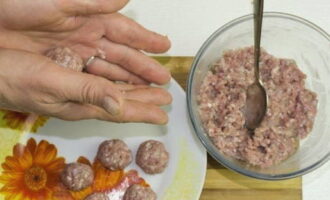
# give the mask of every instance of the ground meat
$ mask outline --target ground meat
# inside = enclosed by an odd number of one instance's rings
[[[109,200],[109,198],[106,194],[102,193],[94,193],[92,194],[87,196],[84,200]]]
[[[157,195],[156,194],[150,187],[145,187],[137,184],[133,184],[135,185],[130,186],[125,193],[123,200],[155,200],[157,199]]]
[[[76,53],[74,51],[67,47],[56,47],[49,50],[45,53],[45,55],[53,60],[58,65],[63,67],[72,69],[76,71],[82,71],[84,67],[83,61],[81,57]]]
[[[260,75],[267,93],[268,97],[267,113],[259,127],[252,133],[245,128],[245,119],[244,110],[246,103],[246,88],[254,82],[253,55],[254,54],[253,47],[226,51],[223,56],[217,61],[206,75],[200,88],[198,97],[199,113],[204,127],[209,136],[218,149],[223,153],[237,159],[245,161],[250,164],[264,168],[277,164],[284,160],[294,153],[299,145],[299,139],[305,138],[312,129],[317,109],[317,99],[315,93],[305,88],[305,83],[306,75],[300,71],[293,60],[276,58],[263,50],[261,53],[260,68]]]
[[[61,180],[64,185],[69,189],[73,191],[78,191],[83,189],[89,186],[93,183],[94,176],[92,168],[88,165],[80,163],[71,163],[66,165],[66,166],[61,174]]]
[[[167,166],[169,159],[169,154],[166,150],[164,145],[161,142],[153,140],[149,140],[144,142],[139,146],[136,157],[136,161],[137,165],[141,167],[143,171],[149,174],[155,174],[163,172],[164,170]]]
[[[111,170],[118,170],[123,169],[129,165],[131,163],[132,159],[132,153],[131,151],[125,143],[121,140],[117,139],[112,139],[114,140],[108,140],[103,142],[99,147],[97,155],[97,159],[101,162],[103,166]]]

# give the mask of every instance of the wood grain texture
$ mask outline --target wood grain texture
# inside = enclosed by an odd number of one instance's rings
[[[203,190],[200,200],[302,200],[302,182],[301,178],[297,178],[283,181],[264,181],[251,178],[238,174],[227,169],[220,165],[212,158],[208,156],[207,172]],[[186,90],[186,81],[193,59],[192,57],[153,57],[168,69],[170,70],[174,79]]]

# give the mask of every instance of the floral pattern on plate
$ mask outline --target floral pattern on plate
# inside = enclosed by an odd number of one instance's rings
[[[4,123],[2,126],[7,128],[14,129],[21,131],[33,132],[33,133],[37,132],[38,128],[44,126],[47,121],[50,117],[41,116],[35,115],[37,114],[24,113],[13,111],[0,109],[0,110],[3,114],[2,119]]]

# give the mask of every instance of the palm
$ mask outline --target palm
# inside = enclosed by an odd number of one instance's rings
[[[21,17],[16,15],[10,15],[5,17],[5,22],[4,26],[7,32],[15,32],[15,40],[9,42],[8,46],[14,46],[19,49],[41,53],[55,45],[58,46],[79,46],[86,47],[84,49],[95,46],[97,41],[101,39],[105,32],[104,26],[100,22],[96,16],[92,17],[76,16],[77,17],[66,16],[57,10],[48,9],[43,12],[31,16],[21,21]],[[25,40],[25,44],[21,44],[20,39]],[[85,52],[80,49],[80,53],[84,55]],[[47,16],[43,14],[48,13]]]
[[[90,56],[94,54],[95,48],[99,48],[98,43],[105,34],[105,28],[97,17],[92,17],[88,18],[84,17],[77,17],[65,19],[65,23],[52,25],[53,24],[48,25],[48,30],[47,30],[42,30],[43,27],[35,27],[34,31],[25,32],[23,31],[20,33],[25,37],[29,37],[32,44],[30,45],[34,48],[25,47],[25,50],[29,50],[41,53],[50,48],[54,46],[66,46],[70,47],[76,51],[85,59]],[[48,31],[51,30],[62,30],[54,32]]]

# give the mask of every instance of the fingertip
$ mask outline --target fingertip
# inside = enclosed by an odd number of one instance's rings
[[[154,120],[150,123],[152,123],[160,125],[166,125],[168,123],[169,119],[167,113],[163,110],[159,108],[160,110],[161,111],[157,112],[153,119]]]
[[[142,77],[144,77],[149,81],[155,84],[160,85],[164,85],[168,83],[171,79],[171,74],[169,70],[163,66],[158,62],[154,60],[153,61],[150,65],[146,67],[138,73]]]
[[[158,105],[166,105],[171,104],[173,99],[172,100],[172,96],[167,90],[160,88],[158,88],[158,94],[156,92],[155,96],[157,95],[159,98],[160,96],[160,101]]]
[[[147,122],[148,123],[156,124],[159,125],[163,125],[167,124],[169,119],[168,118],[167,112],[163,110],[163,109],[158,106],[154,105],[149,105],[150,108],[151,109],[149,110],[153,112],[149,112],[149,116]]]
[[[167,76],[165,80],[164,78],[164,84],[166,84],[170,82],[172,77],[171,74],[171,72],[170,71],[166,69],[167,73]]]
[[[166,38],[164,47],[165,51],[168,51],[171,47],[172,44],[170,39],[166,34],[165,37]]]
[[[129,2],[131,0],[120,0],[122,1],[114,0],[116,1],[111,4],[115,4],[117,3],[117,7],[116,8],[111,10],[112,12],[120,10],[126,6]],[[112,3],[107,1],[107,0],[104,1],[108,4],[110,4]]]
[[[154,79],[154,83],[161,85],[165,85],[165,84],[169,83],[172,77],[171,78],[171,73],[169,69],[162,65],[156,60],[154,59],[155,64],[152,69],[154,70],[150,71],[151,74],[150,77],[155,77]]]
[[[166,96],[167,104],[167,105],[172,103],[173,102],[173,98],[171,94],[172,93],[167,92],[167,98]]]
[[[166,34],[165,36],[157,33],[153,32],[154,35],[153,39],[149,40],[151,41],[151,43],[149,47],[151,48],[147,48],[146,51],[152,53],[164,53],[168,51],[171,47],[171,42],[168,36]]]
[[[171,78],[171,74],[170,71],[165,68],[162,68],[163,70],[160,75],[158,81],[157,79],[157,84],[162,85],[168,84],[170,81],[172,77]]]

